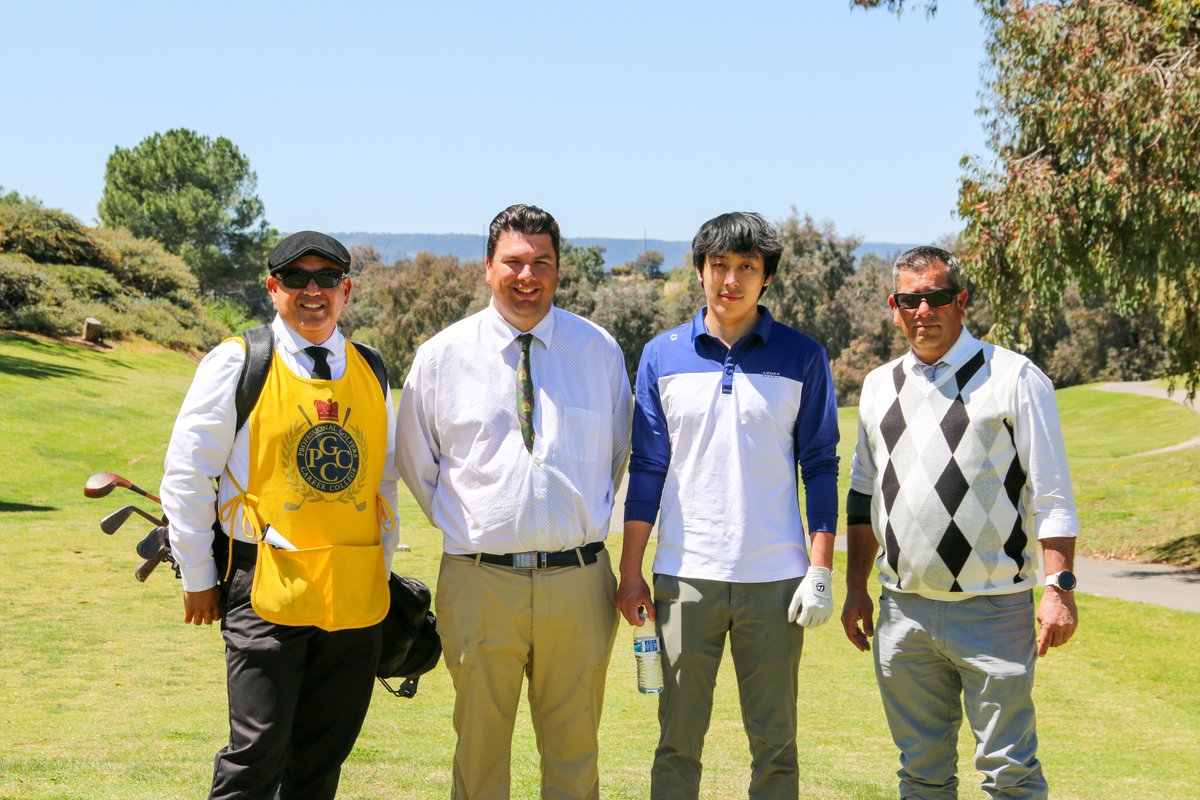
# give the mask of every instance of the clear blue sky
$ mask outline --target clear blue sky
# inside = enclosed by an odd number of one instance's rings
[[[723,211],[751,208],[776,221],[796,209],[871,241],[918,242],[956,230],[955,205],[962,155],[987,155],[978,97],[984,51],[979,11],[970,1],[943,2],[936,17],[852,11],[844,0],[773,0],[769,2],[442,2],[243,2],[167,3],[157,2],[6,2],[0,36],[7,74],[0,81],[0,183],[94,223],[107,156],[158,131],[181,127],[231,139],[251,161],[269,222],[280,230],[482,233],[493,214],[512,202],[534,202],[556,215],[566,236],[690,239],[699,223]]]

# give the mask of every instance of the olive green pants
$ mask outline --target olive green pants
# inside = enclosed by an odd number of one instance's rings
[[[801,578],[764,583],[734,583],[654,575],[654,595],[658,626],[663,642],[664,689],[659,702],[660,739],[652,769],[651,796],[654,800],[687,800],[699,797],[704,738],[710,723],[715,682],[728,637],[737,680],[743,720],[752,757],[748,795],[753,800],[798,797],[797,716],[798,670],[803,644],[803,628],[787,620],[787,608]]]

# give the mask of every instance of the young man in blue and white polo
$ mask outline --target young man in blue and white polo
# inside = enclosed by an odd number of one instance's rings
[[[771,281],[782,257],[779,234],[757,214],[740,212],[718,216],[702,225],[693,242],[693,261],[708,301],[691,322],[665,332],[646,344],[639,367],[617,604],[626,621],[641,626],[640,608],[657,624],[664,644],[664,689],[659,702],[660,738],[652,769],[651,798],[698,798],[703,741],[710,721],[716,675],[728,637],[737,677],[744,722],[752,753],[749,798],[795,798],[798,794],[797,720],[798,672],[804,629],[825,623],[832,615],[830,580],[837,510],[837,410],[826,350],[800,332],[774,321],[758,300]],[[643,558],[656,516],[660,525],[653,569],[653,599],[642,573]],[[798,499],[797,464],[804,483],[812,553],[807,552]]]

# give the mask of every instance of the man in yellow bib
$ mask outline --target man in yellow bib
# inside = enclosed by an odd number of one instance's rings
[[[185,622],[200,625],[220,621],[226,647],[230,740],[216,757],[210,798],[334,798],[342,765],[358,735],[370,701],[381,643],[379,623],[388,610],[387,578],[399,535],[392,515],[398,478],[393,463],[394,421],[390,391],[381,389],[372,354],[348,343],[336,326],[351,292],[350,255],[342,244],[322,232],[304,231],[287,236],[269,255],[266,286],[277,312],[268,332],[273,343],[260,396],[242,423],[235,398],[250,353],[249,336],[227,340],[203,358],[182,406],[168,448],[161,492],[184,589]]]

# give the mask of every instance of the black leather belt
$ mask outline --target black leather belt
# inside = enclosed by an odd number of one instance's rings
[[[230,545],[232,545],[233,555],[233,562],[252,565],[256,563],[257,555],[257,545],[240,539],[231,539],[219,532],[214,535],[213,550],[214,558],[218,565],[218,569],[223,573],[229,554]]]
[[[494,554],[479,554],[475,556],[482,563],[510,567],[514,569],[531,570],[558,567],[570,567],[594,564],[597,560],[597,556],[605,547],[604,542],[595,542],[575,549],[557,552],[531,551],[498,555]]]

